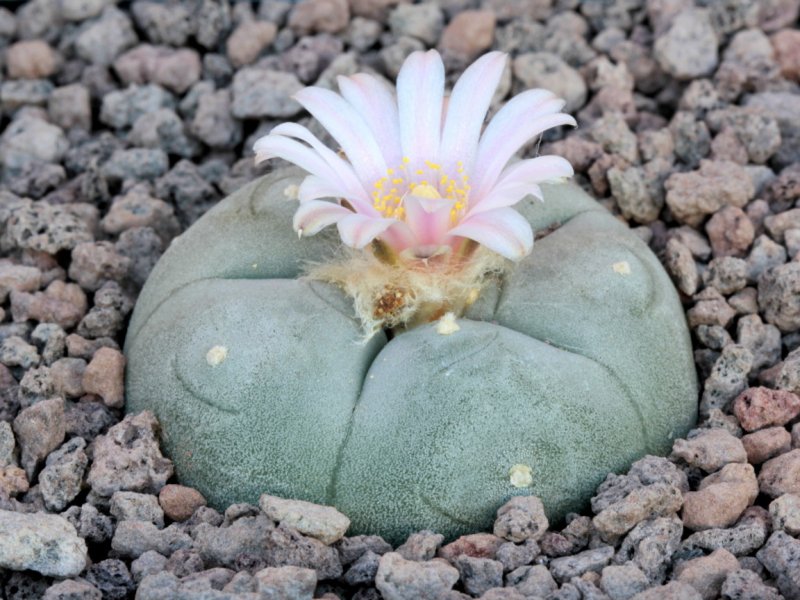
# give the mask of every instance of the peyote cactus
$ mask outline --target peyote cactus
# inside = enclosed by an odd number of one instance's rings
[[[396,542],[412,531],[429,528],[451,537],[490,526],[497,508],[513,495],[534,494],[542,499],[551,520],[582,508],[607,472],[623,470],[645,453],[667,453],[674,437],[684,435],[695,422],[697,391],[690,341],[679,300],[665,272],[645,244],[575,185],[543,186],[545,204],[523,201],[516,207],[537,233],[536,249],[494,285],[490,285],[455,325],[425,324],[390,337],[381,330],[367,341],[350,299],[332,285],[300,277],[306,263],[325,261],[336,241],[335,232],[299,239],[290,226],[297,205],[285,195],[305,174],[292,170],[274,172],[226,198],[173,243],[153,272],[138,301],[126,340],[128,411],[153,410],[162,424],[165,446],[181,482],[196,487],[218,508],[240,501],[255,502],[263,492],[335,506],[352,518],[350,534],[374,533]]]

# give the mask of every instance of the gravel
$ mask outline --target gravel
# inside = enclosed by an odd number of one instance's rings
[[[800,2],[793,0],[707,2],[500,0],[312,0],[234,3],[229,0],[118,3],[111,0],[32,0],[12,10],[0,7],[0,45],[4,46],[0,107],[5,117],[0,146],[0,596],[12,599],[188,598],[463,599],[760,599],[800,598],[800,147]],[[137,293],[169,243],[220,199],[270,168],[252,166],[249,144],[281,120],[309,121],[292,95],[307,84],[335,87],[335,75],[369,70],[391,80],[410,51],[437,47],[445,59],[450,83],[464,66],[488,48],[509,51],[512,59],[494,103],[531,86],[546,86],[563,96],[580,127],[549,133],[523,153],[558,153],[573,162],[577,181],[646,240],[670,273],[684,303],[702,386],[698,428],[675,443],[670,457],[644,457],[623,474],[609,474],[584,512],[550,524],[538,498],[520,497],[499,508],[493,528],[448,541],[434,531],[419,531],[396,549],[377,536],[347,536],[348,517],[332,508],[265,495],[258,506],[234,505],[220,514],[187,482],[177,481],[159,443],[158,422],[150,413],[124,415],[124,357],[120,350]]]

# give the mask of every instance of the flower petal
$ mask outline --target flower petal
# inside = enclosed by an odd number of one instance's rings
[[[485,118],[493,96],[498,85],[508,58],[505,53],[495,51],[485,54],[469,67],[457,81],[449,98],[442,136],[439,161],[443,164],[445,172],[454,171],[457,162],[462,161],[468,173],[477,151],[478,142]]]
[[[426,199],[408,195],[404,200],[403,205],[405,209],[405,221],[415,236],[419,245],[442,245],[446,243],[445,238],[451,225],[451,211],[455,201],[443,199]]]
[[[273,158],[282,158],[298,166],[308,172],[321,178],[336,181],[336,175],[329,165],[314,150],[303,144],[294,140],[280,136],[271,134],[260,138],[256,141],[253,148],[256,154],[256,163]]]
[[[353,212],[335,203],[321,200],[311,200],[300,205],[293,218],[293,228],[303,235],[314,235],[326,226],[339,222],[341,219],[354,214]]]
[[[299,139],[309,144],[330,167],[336,178],[331,184],[338,184],[339,191],[336,196],[348,199],[358,211],[368,214],[377,214],[366,192],[362,183],[356,175],[351,164],[340,157],[323,143],[305,127],[294,123],[284,123],[277,126],[271,131],[269,135],[280,135]]]
[[[425,160],[437,162],[439,150],[443,104],[445,71],[441,57],[434,49],[427,52],[418,51],[411,54],[404,63],[398,75],[397,88],[401,144],[404,157],[410,158],[411,168],[420,168]]]
[[[337,225],[341,239],[347,245],[359,249],[363,248],[374,239],[382,234],[392,225],[397,222],[395,219],[367,217],[367,216],[352,213],[338,221]]]
[[[474,170],[472,184],[473,194],[479,198],[487,194],[510,159],[524,144],[547,129],[560,125],[576,123],[572,116],[559,112],[564,105],[564,101],[555,97],[550,91],[538,89],[525,92],[510,100],[494,117],[488,125],[479,143],[476,165],[480,167]]]
[[[313,175],[309,175],[304,178],[299,187],[298,194],[298,199],[301,204],[322,198],[329,198],[334,199],[342,197],[341,189],[333,182]]]
[[[507,206],[512,206],[525,196],[531,194],[542,200],[539,183],[551,182],[570,177],[575,173],[571,165],[565,158],[557,156],[542,156],[520,161],[506,168],[501,175],[495,185],[487,195],[470,205],[469,214],[474,214]]]
[[[398,109],[396,100],[391,90],[377,78],[368,74],[360,73],[351,76],[338,78],[339,88],[342,95],[363,118],[373,133],[377,142],[383,153],[384,159],[388,165],[392,166],[400,164],[402,153],[400,142]]]
[[[365,187],[369,189],[375,181],[386,174],[387,167],[380,149],[373,133],[359,113],[341,96],[329,90],[317,87],[306,87],[295,94],[295,99],[312,114],[340,145]]]
[[[501,208],[470,216],[448,232],[452,236],[459,236],[472,239],[504,257],[517,261],[530,253],[533,245],[533,233],[529,222],[517,212],[510,208]]]

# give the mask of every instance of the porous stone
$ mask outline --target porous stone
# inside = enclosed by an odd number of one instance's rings
[[[747,509],[734,527],[728,528],[721,527],[702,530],[691,534],[682,542],[680,553],[692,557],[700,552],[712,552],[719,549],[724,549],[736,556],[745,556],[751,554],[763,545],[770,533],[769,519],[764,508],[754,506]]]
[[[611,539],[626,533],[639,523],[647,519],[669,516],[678,512],[683,504],[681,489],[672,484],[666,483],[655,483],[633,490],[621,500],[605,508],[595,516],[592,522],[597,531],[607,538]]]
[[[451,562],[459,556],[464,555],[470,556],[476,558],[487,558],[494,559],[499,548],[506,543],[503,539],[492,534],[486,533],[478,533],[460,537],[456,540],[440,548],[436,555]],[[517,546],[511,542],[510,546],[521,549],[531,547],[529,546]],[[532,546],[537,548],[534,542],[530,542]]]
[[[549,571],[544,565],[536,565],[534,566],[526,566],[520,567],[507,575],[506,584],[527,597],[544,597],[558,589],[558,585]]]
[[[53,49],[44,40],[25,40],[14,43],[6,49],[6,65],[8,76],[13,79],[35,79],[46,78],[52,75],[57,69],[57,56]]]
[[[100,348],[94,355],[91,361],[87,366],[83,375],[82,384],[85,391],[99,396],[107,406],[114,408],[121,408],[124,403],[124,378],[125,358],[118,350],[110,348]]]
[[[530,539],[535,541],[541,538],[548,529],[549,524],[541,499],[531,496],[518,496],[510,500],[497,511],[497,518],[494,525],[494,535],[515,542],[523,542]]]
[[[431,560],[437,553],[437,551],[445,539],[443,535],[429,530],[424,530],[418,532],[412,533],[404,543],[397,548],[397,553],[407,560],[422,561]]]
[[[691,431],[687,440],[679,439],[674,443],[672,452],[673,456],[681,459],[691,466],[699,468],[709,473],[716,471],[729,463],[747,463],[747,454],[741,440],[735,437],[723,428]]]
[[[795,539],[782,531],[776,531],[770,537],[766,544],[756,555],[759,560],[774,578],[780,592],[787,598],[795,598],[800,597],[800,540]]]
[[[101,66],[109,66],[119,54],[136,43],[137,38],[130,19],[125,13],[115,7],[111,6],[105,9],[101,18],[90,25],[79,34],[75,41],[75,49],[80,57],[93,64]]]
[[[750,464],[759,465],[771,458],[789,451],[791,447],[791,434],[785,428],[780,426],[767,428],[743,436],[741,441],[747,453],[747,459]]]
[[[259,505],[266,515],[275,521],[291,526],[304,534],[318,539],[326,544],[331,544],[342,538],[350,524],[350,520],[344,515],[332,507],[316,505],[308,502],[293,500],[287,500],[265,494],[259,498]]]
[[[599,547],[583,551],[573,556],[563,557],[555,559],[551,562],[549,568],[555,580],[563,583],[570,580],[574,577],[579,577],[585,573],[592,571],[599,573],[606,567],[614,556],[614,546],[599,546]]]
[[[159,529],[152,523],[148,521],[122,521],[117,524],[111,544],[112,549],[122,556],[136,558],[148,551],[155,551],[162,555],[169,556],[178,550],[192,547],[192,538],[181,530],[177,525],[171,525],[164,529]]]
[[[463,10],[454,16],[444,29],[439,42],[439,48],[442,52],[445,61],[454,61],[459,65],[464,66],[473,60],[483,52],[490,48],[494,39],[496,20],[494,13],[488,10]]]
[[[719,471],[708,476],[701,481],[697,491],[685,493],[682,515],[683,523],[687,528],[695,531],[717,527],[727,527],[734,523],[753,502],[758,494],[758,484],[753,467],[748,464],[730,463]]]
[[[157,430],[158,424],[152,413],[146,411],[138,414],[128,414],[123,421],[109,430],[107,434],[97,438],[94,451],[94,460],[86,481],[98,495],[109,497],[115,492],[121,490],[156,493],[163,487],[173,472],[172,462],[163,457],[158,446]]]
[[[234,77],[232,88],[233,99],[231,106],[232,114],[239,119],[274,117],[292,117],[302,110],[301,106],[291,97],[303,87],[294,74],[253,67],[247,67],[238,71]]]
[[[650,583],[654,584],[663,582],[670,564],[670,558],[679,547],[683,528],[681,521],[676,517],[664,517],[641,522],[625,537],[614,559],[615,564],[631,564],[639,568],[645,575]]]
[[[68,578],[76,576],[84,570],[88,561],[86,544],[77,534],[74,527],[62,516],[37,513],[28,514],[0,509],[0,567],[17,571],[32,570],[47,576]]]
[[[795,537],[800,535],[800,495],[792,493],[787,493],[780,496],[771,502],[769,506],[769,510],[773,526],[777,530],[782,530]]]
[[[402,3],[392,10],[389,16],[388,23],[393,34],[399,37],[407,35],[418,39],[432,46],[436,44],[444,27],[444,16],[439,5],[426,3],[420,4],[408,4]]]
[[[443,560],[437,559],[426,562],[407,561],[395,552],[389,552],[381,557],[374,584],[386,600],[403,600],[407,598],[418,598],[422,600],[434,600],[452,588],[459,578],[459,571]]]
[[[773,498],[789,493],[800,494],[800,449],[795,449],[768,460],[762,466],[758,478],[758,482],[761,492]]]
[[[752,369],[754,355],[746,348],[736,345],[729,345],[722,349],[721,355],[714,364],[711,373],[706,381],[700,404],[700,413],[706,415],[716,408],[726,410],[736,397],[748,387],[748,375]]]
[[[274,40],[277,34],[277,27],[274,23],[253,20],[255,21],[244,21],[237,26],[226,41],[227,55],[232,65],[236,68],[252,63]]]
[[[784,390],[775,390],[764,387],[750,387],[737,396],[733,404],[733,411],[744,429],[748,431],[754,431],[770,426],[787,424],[800,413],[800,398],[794,393]]]
[[[20,464],[31,478],[38,464],[51,452],[61,444],[65,437],[64,400],[59,397],[39,402],[21,411],[14,421],[13,427],[20,450]]]
[[[503,565],[499,562],[491,559],[474,557],[465,555],[462,555],[454,560],[454,566],[458,569],[461,581],[465,590],[470,596],[477,597],[482,595],[489,590],[493,588],[502,587],[503,581]]]
[[[290,566],[272,567],[260,570],[253,575],[257,583],[256,591],[264,597],[284,598],[288,600],[311,600],[317,583],[317,574],[314,570]]]
[[[175,521],[185,521],[190,518],[199,507],[206,505],[206,500],[198,491],[190,487],[174,484],[167,484],[160,491],[158,497],[158,501],[167,517]]]
[[[792,262],[765,270],[763,275],[758,282],[758,301],[766,321],[775,325],[783,332],[787,333],[800,329],[800,263]]]
[[[718,59],[717,47],[718,41],[707,11],[699,9],[688,9],[679,13],[672,22],[668,30],[657,38],[654,47],[654,55],[660,66],[675,78],[684,80],[702,77],[711,73],[717,65]]]
[[[679,222],[688,224],[694,227],[699,226],[705,215],[712,214],[726,204],[741,208],[753,197],[755,190],[751,179],[740,165],[727,161],[701,161],[700,170],[687,173],[674,173],[664,182],[667,191],[666,202]]]
[[[542,52],[522,54],[513,60],[513,74],[522,84],[525,89],[542,87],[551,91],[568,102],[563,109],[567,112],[575,112],[585,105],[588,91],[585,81],[577,71],[555,54]]]
[[[719,549],[707,556],[693,559],[678,565],[672,577],[678,581],[689,584],[699,592],[704,599],[711,600],[718,597],[722,586],[728,574],[739,569],[739,563],[735,556],[723,549]]]
[[[627,600],[649,587],[649,582],[647,576],[635,565],[630,564],[628,565],[609,565],[604,568],[601,573],[600,585],[603,591],[613,600]]]
[[[102,600],[102,593],[97,588],[87,581],[80,579],[70,579],[55,583],[47,588],[41,600]]]
[[[83,480],[84,473],[88,464],[88,458],[84,450],[86,446],[85,439],[78,437],[73,437],[59,448],[47,457],[46,465],[39,475],[39,486],[47,509],[56,512],[63,510],[80,493]]]
[[[75,128],[80,128],[86,131],[91,129],[92,110],[89,91],[87,87],[76,83],[54,89],[48,100],[48,113],[53,123],[64,130]]]
[[[758,573],[751,570],[742,568],[728,574],[721,588],[721,593],[723,598],[735,598],[743,600],[780,600],[783,598],[774,587],[767,586],[762,580]]]
[[[160,529],[164,526],[164,512],[159,503],[157,497],[151,494],[144,494],[136,492],[124,491],[117,491],[111,496],[109,507],[110,513],[116,518],[118,522],[127,521],[145,521],[153,524]]]

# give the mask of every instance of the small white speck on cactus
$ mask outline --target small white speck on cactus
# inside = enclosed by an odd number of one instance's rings
[[[284,196],[289,200],[297,200],[299,197],[299,185],[295,184],[291,184],[286,187],[283,192]]]
[[[460,330],[460,326],[456,323],[456,315],[452,312],[447,312],[437,321],[436,330],[440,335],[450,335]]]
[[[630,264],[626,261],[621,261],[613,264],[612,267],[615,273],[622,275],[631,275],[631,269]]]
[[[530,466],[522,464],[515,464],[509,471],[509,479],[512,486],[519,488],[526,488],[531,486],[533,482],[532,470]]]
[[[211,367],[215,367],[219,365],[226,360],[228,353],[228,349],[224,346],[216,345],[209,349],[206,355],[206,361]]]

